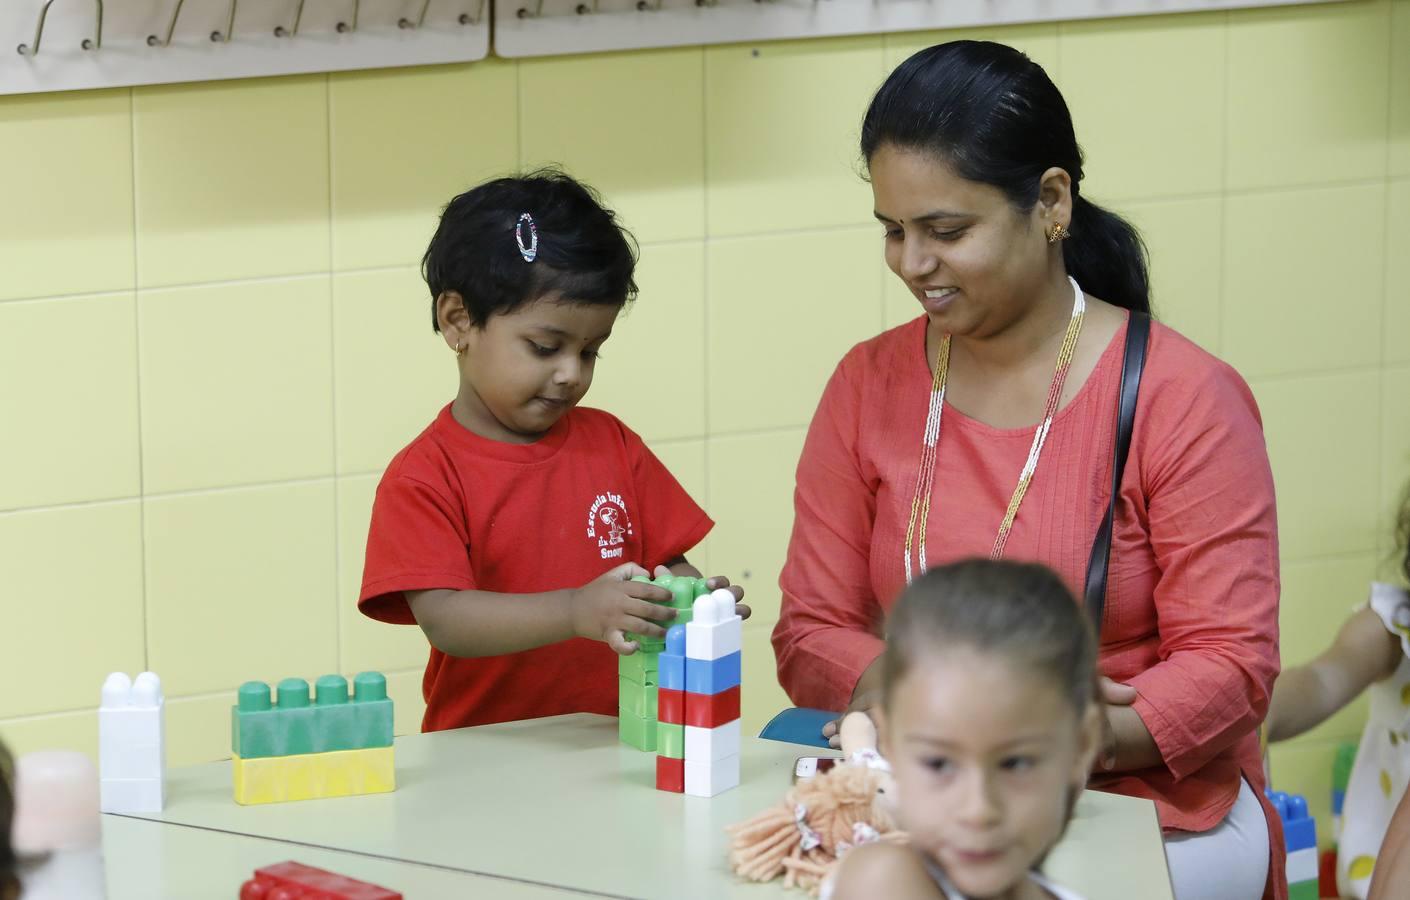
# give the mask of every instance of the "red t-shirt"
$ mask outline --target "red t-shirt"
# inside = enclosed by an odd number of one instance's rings
[[[622,562],[636,562],[650,569],[690,550],[713,528],[713,523],[636,434],[610,414],[593,409],[573,408],[536,443],[520,445],[493,441],[474,434],[455,421],[447,405],[429,427],[393,459],[379,484],[372,513],[359,609],[369,617],[392,623],[415,623],[403,591],[443,589],[525,594],[582,586]],[[431,648],[422,687],[427,703],[422,730],[429,731],[578,712],[617,714],[616,655],[604,643],[577,638],[527,651],[495,657],[457,658]]]

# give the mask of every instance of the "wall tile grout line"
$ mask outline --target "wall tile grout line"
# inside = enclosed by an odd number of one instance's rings
[[[138,144],[137,139],[138,119],[136,112],[137,88],[128,88],[129,141],[131,176],[133,283],[132,295],[134,334],[134,374],[136,394],[136,415],[138,483],[137,489],[138,533],[140,558],[138,587],[141,597],[143,646],[142,655],[144,671],[151,671],[151,618],[148,613],[149,609],[148,587],[149,583],[145,493],[145,444],[143,428],[142,336],[141,296],[137,286],[141,284],[141,255],[139,251],[140,220],[138,198]]]
[[[337,309],[335,284],[331,275],[327,281],[329,362],[330,376],[329,389],[331,434],[330,465],[334,474],[333,495],[333,542],[332,601],[334,609],[335,662],[338,671],[343,670],[343,603],[341,579],[342,565],[342,543],[340,539],[341,511],[341,497],[336,478],[339,467],[339,452],[340,444],[337,385],[338,381]],[[328,255],[330,270],[336,266],[336,211],[334,171],[335,160],[334,139],[334,114],[332,74],[324,73],[325,99],[326,155],[327,173]]]

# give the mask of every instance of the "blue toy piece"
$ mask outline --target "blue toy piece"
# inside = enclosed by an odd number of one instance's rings
[[[830,749],[829,740],[821,735],[823,726],[839,718],[841,714],[837,712],[807,708],[790,708],[780,712],[769,722],[759,734],[760,738],[821,748]]]
[[[1309,815],[1306,799],[1300,795],[1290,795],[1276,791],[1268,794],[1271,803],[1278,812],[1283,824],[1286,849],[1290,854],[1297,851],[1316,847],[1316,833],[1315,820]]]
[[[737,651],[715,660],[703,660],[687,658],[685,664],[686,692],[691,693],[709,695],[717,694],[741,684],[741,652]]]
[[[661,689],[682,691],[686,690],[686,664],[685,655],[686,629],[684,623],[668,628],[665,643],[665,649],[658,655],[658,673],[659,685]]]

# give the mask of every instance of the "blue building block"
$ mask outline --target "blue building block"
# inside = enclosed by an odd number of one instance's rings
[[[691,693],[709,695],[717,694],[741,684],[741,652],[736,652],[711,661],[686,658],[685,664],[686,692]]]
[[[1272,792],[1267,795],[1271,803],[1278,812],[1283,825],[1286,849],[1289,854],[1302,850],[1316,849],[1316,833],[1315,820],[1309,815],[1306,799],[1300,795],[1289,795],[1282,792]]]
[[[1334,816],[1341,816],[1345,798],[1345,790],[1332,790],[1331,811]]]
[[[665,648],[658,658],[658,669],[659,687],[663,689],[682,691],[686,690],[686,668],[685,651],[686,629],[682,623],[668,628],[665,644]]]

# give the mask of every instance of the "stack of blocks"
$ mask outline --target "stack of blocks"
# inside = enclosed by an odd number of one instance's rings
[[[154,673],[144,671],[133,681],[125,673],[115,672],[108,676],[102,687],[99,715],[100,773],[100,806],[104,813],[140,813],[161,812],[164,802],[164,702],[160,681]]]
[[[660,744],[658,708],[659,674],[659,658],[666,645],[665,641],[638,635],[627,635],[639,645],[635,653],[619,658],[619,736],[622,742],[646,752],[656,752]],[[666,575],[653,580],[639,576],[634,581],[652,583],[669,591],[673,595],[669,605],[677,611],[676,624],[683,625],[692,620],[694,600],[707,593],[704,579]]]
[[[1309,814],[1305,798],[1299,795],[1290,795],[1279,792],[1273,792],[1268,795],[1271,803],[1278,813],[1283,825],[1287,855],[1286,871],[1289,888],[1288,900],[1315,900],[1319,897],[1318,868],[1315,821]]]
[[[725,588],[695,600],[691,622],[668,629],[666,651],[660,655],[659,715],[661,740],[657,760],[657,789],[710,798],[739,784],[740,771],[740,706],[742,621],[735,611],[735,597]]]
[[[364,672],[354,677],[354,692],[350,698],[347,680],[335,674],[318,678],[314,700],[311,705],[309,683],[295,677],[279,682],[276,703],[271,703],[270,687],[262,682],[247,682],[239,688],[237,705],[232,708],[232,737],[234,800],[242,805],[387,792],[395,789],[393,748],[393,705],[386,692],[386,680],[380,673]]]

